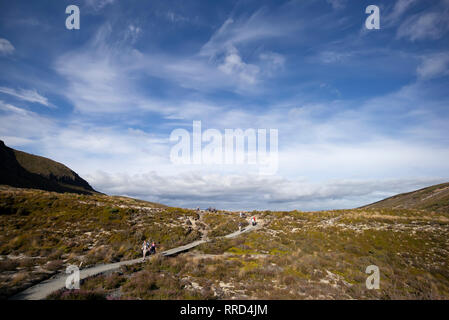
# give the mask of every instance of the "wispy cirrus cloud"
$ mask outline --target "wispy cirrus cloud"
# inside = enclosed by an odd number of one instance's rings
[[[177,13],[173,11],[169,10],[170,11],[166,12],[165,16],[170,22],[175,23],[185,23],[190,21],[190,19],[189,18]]]
[[[15,106],[11,104],[5,103],[4,101],[0,100],[0,109],[4,111],[15,113],[21,115],[26,115],[30,113],[28,111],[21,108]]]
[[[345,61],[355,54],[352,52],[344,52],[328,51],[324,51],[317,57],[324,63],[329,64],[333,63],[337,63]]]
[[[95,10],[99,10],[106,6],[110,4],[113,4],[115,0],[85,0],[86,5],[94,9]]]
[[[335,9],[343,9],[346,5],[346,0],[325,0]]]
[[[408,39],[412,41],[425,40],[436,40],[441,38],[449,29],[448,25],[449,19],[448,10],[444,10],[442,11],[435,11],[415,14],[406,19],[399,27],[397,33],[397,38],[404,38]]]
[[[258,79],[265,76],[269,76],[284,65],[285,58],[282,54],[271,51],[261,52],[258,57],[253,57],[250,62],[245,60],[239,51],[239,47],[247,46],[249,44],[264,41],[275,38],[284,38],[289,32],[298,28],[298,23],[293,23],[289,25],[278,21],[274,23],[265,9],[260,9],[247,18],[244,17],[236,18],[229,17],[214,33],[206,43],[201,48],[199,52],[199,56],[207,58],[211,63],[215,63],[219,70],[230,76],[234,76],[242,81],[246,84],[256,84]]]
[[[384,20],[387,24],[391,24],[395,23],[402,17],[404,13],[418,3],[418,0],[397,0],[394,4],[393,8],[387,14]]]
[[[15,49],[14,47],[9,40],[2,38],[0,38],[0,55],[9,55],[13,53]]]
[[[79,49],[70,51],[59,57],[54,64],[54,69],[65,78],[69,88],[62,90],[78,111],[90,113],[110,113],[125,112],[131,110],[145,110],[159,113],[172,118],[180,114],[177,110],[183,109],[183,114],[192,113],[184,108],[190,104],[189,100],[180,104],[176,101],[162,102],[150,97],[142,89],[137,89],[139,80],[149,77],[163,79],[172,83],[180,89],[193,89],[203,93],[218,90],[229,90],[237,92],[247,92],[253,90],[261,78],[271,77],[284,67],[285,57],[278,53],[270,51],[263,51],[256,55],[252,63],[244,61],[239,51],[231,43],[240,43],[241,39],[237,41],[231,40],[225,51],[218,48],[204,51],[223,30],[228,23],[228,19],[224,24],[196,54],[186,56],[178,55],[150,53],[144,53],[132,47],[142,32],[141,27],[133,24],[127,27],[121,39],[114,38],[114,32],[111,24],[107,23],[101,26],[86,45]],[[249,34],[246,38],[254,39]],[[262,36],[268,35],[262,31]],[[68,65],[66,61],[73,62]]]
[[[449,53],[445,52],[446,53],[439,53],[428,55],[422,57],[422,62],[417,69],[417,73],[420,78],[427,79],[434,78],[440,76],[444,76],[449,74]]]
[[[22,100],[43,105],[47,107],[53,107],[53,105],[49,103],[48,99],[40,94],[35,90],[21,89],[16,90],[16,89],[5,87],[0,87],[0,93],[6,94]]]
[[[257,77],[260,72],[260,68],[258,66],[250,64],[243,62],[236,48],[230,48],[227,53],[225,57],[223,62],[218,67],[218,69],[228,75],[233,75],[233,74],[237,75],[240,80],[249,84],[255,84]]]
[[[56,126],[54,121],[46,117],[34,112],[0,100],[0,109],[1,113],[0,122],[0,135],[5,142],[11,146],[19,146],[32,145],[39,141],[44,137],[51,134],[55,130]]]

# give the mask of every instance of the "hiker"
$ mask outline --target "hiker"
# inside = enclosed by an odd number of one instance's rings
[[[141,261],[145,261],[145,259],[148,247],[148,242],[144,240],[142,245],[142,249],[141,247],[143,254],[143,260]]]
[[[150,255],[152,254],[156,254],[156,246],[154,241],[153,241],[150,248]]]
[[[254,215],[251,219],[252,226],[255,226],[256,224],[256,220]]]

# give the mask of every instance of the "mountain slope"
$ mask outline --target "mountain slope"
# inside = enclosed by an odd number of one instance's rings
[[[440,184],[428,187],[411,192],[396,195],[392,197],[367,205],[361,208],[397,208],[430,210],[438,212],[449,212],[449,183]]]
[[[15,187],[40,189],[49,191],[62,192],[68,192],[86,194],[90,194],[96,192],[89,184],[76,173],[64,165],[50,159],[34,155],[13,149],[8,147],[0,140],[0,184],[3,184]]]

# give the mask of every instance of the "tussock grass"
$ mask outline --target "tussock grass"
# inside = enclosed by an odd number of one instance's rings
[[[170,208],[159,204],[122,197],[113,197],[101,195],[83,195],[68,193],[64,194],[31,189],[22,189],[0,186],[0,296],[9,295],[22,288],[22,284],[30,283],[38,278],[44,279],[56,272],[63,271],[68,264],[78,265],[82,262],[84,267],[102,263],[107,263],[136,258],[141,256],[140,245],[145,238],[156,242],[160,251],[199,240],[202,234],[186,225],[185,221],[190,217],[198,217],[194,211],[178,208]],[[27,268],[29,276],[14,282],[10,281],[14,274],[20,272],[21,268]],[[7,258],[9,256],[18,257],[14,260]]]
[[[202,230],[207,228],[210,241],[187,253],[168,258],[157,256],[144,263],[120,268],[120,272],[93,277],[83,282],[81,290],[74,292],[60,291],[51,295],[51,299],[332,299],[449,299],[449,293],[449,214],[441,211],[436,212],[410,209],[367,208],[313,212],[279,212],[265,211],[251,213],[265,221],[264,227],[232,239],[218,237],[238,230],[240,219],[237,214],[228,212],[206,213],[200,222],[197,213],[189,210],[159,206],[126,198],[49,193],[45,192],[11,190],[0,193],[2,208],[6,209],[0,216],[0,254],[0,279],[2,288],[10,289],[31,281],[23,276],[23,269],[39,267],[42,274],[61,270],[66,264],[82,262],[86,265],[110,262],[139,257],[141,240],[149,238],[159,243],[159,251],[188,243],[201,237],[199,230],[194,228],[189,218]],[[366,269],[370,264],[380,267],[381,279],[379,290],[368,290],[365,285]]]

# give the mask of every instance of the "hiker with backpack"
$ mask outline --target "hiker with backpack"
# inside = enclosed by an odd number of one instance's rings
[[[252,226],[255,226],[256,224],[256,220],[254,215],[251,219]]]

